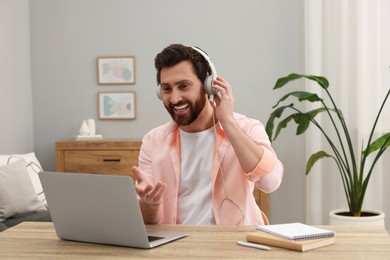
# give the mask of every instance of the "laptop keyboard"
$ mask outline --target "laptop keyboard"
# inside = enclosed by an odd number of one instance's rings
[[[151,242],[161,239],[165,238],[163,237],[157,236],[153,236],[149,235],[148,238],[149,242]]]

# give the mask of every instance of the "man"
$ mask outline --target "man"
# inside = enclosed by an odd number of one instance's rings
[[[234,100],[231,87],[225,79],[216,76],[215,68],[204,52],[199,49],[173,43],[155,57],[155,66],[157,70],[158,94],[173,120],[152,130],[144,136],[139,157],[139,167],[132,167],[137,183],[136,188],[143,217],[146,224],[223,224],[262,225],[267,222],[257,205],[253,196],[254,185],[265,192],[271,192],[279,187],[283,174],[283,167],[272,148],[263,126],[258,120],[251,119],[234,112]],[[203,84],[211,84],[214,100],[210,100]]]

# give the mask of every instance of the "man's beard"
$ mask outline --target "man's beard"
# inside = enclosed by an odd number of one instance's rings
[[[164,105],[172,118],[179,126],[184,126],[189,125],[195,121],[197,119],[204,108],[206,104],[207,99],[204,95],[200,95],[199,99],[196,100],[195,103],[189,103],[189,107],[187,108],[189,111],[183,115],[177,115],[175,111],[174,106],[179,106],[187,102],[184,101],[174,105],[170,104],[169,106]]]

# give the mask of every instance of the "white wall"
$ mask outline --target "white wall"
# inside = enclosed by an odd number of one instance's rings
[[[33,124],[31,79],[30,60],[30,40],[29,17],[29,0],[0,0],[0,123],[0,154],[21,153],[29,152],[33,150]]]
[[[236,111],[261,120],[265,124],[272,107],[279,96],[272,88],[277,78],[292,72],[302,72],[304,68],[304,21],[302,0],[245,0],[200,0],[196,1],[180,0],[35,0],[30,2],[33,102],[34,108],[35,150],[44,168],[48,170],[55,170],[55,141],[72,138],[76,135],[82,119],[96,118],[97,132],[108,138],[141,138],[148,130],[169,120],[169,116],[155,94],[156,81],[153,61],[156,54],[169,44],[180,43],[199,46],[209,54],[219,74],[225,77],[234,88]],[[274,146],[286,168],[285,179],[280,189],[271,196],[271,219],[274,223],[298,220],[304,221],[304,177],[303,170],[305,159],[300,157],[305,145],[287,132]],[[105,55],[136,55],[136,86],[97,85],[96,57]],[[130,121],[117,121],[97,120],[97,92],[102,91],[117,91],[129,90],[136,91],[137,119]]]

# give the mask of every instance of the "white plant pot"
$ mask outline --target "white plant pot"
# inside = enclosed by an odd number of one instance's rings
[[[331,211],[330,210],[329,217],[329,225],[350,225],[379,226],[385,226],[385,215],[383,212],[376,210],[362,210],[362,212],[372,213],[374,215],[372,216],[366,216],[358,217],[350,216],[336,215],[339,213],[343,212],[347,212],[350,210],[346,209],[339,209]]]

